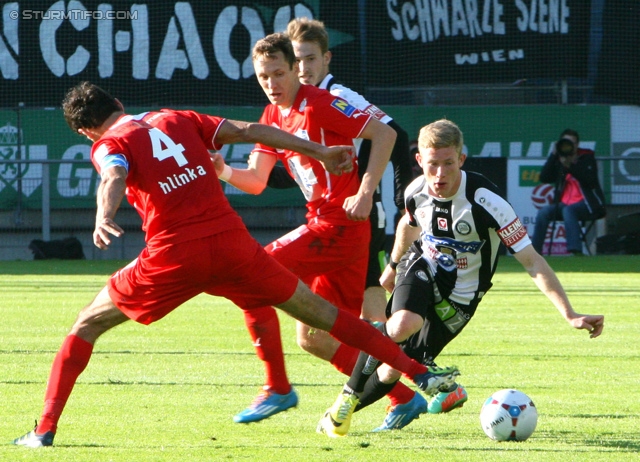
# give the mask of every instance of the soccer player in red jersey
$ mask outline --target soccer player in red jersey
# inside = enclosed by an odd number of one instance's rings
[[[362,308],[367,270],[371,229],[368,219],[373,203],[373,196],[389,160],[397,135],[391,127],[346,101],[312,85],[302,85],[292,43],[286,35],[277,33],[258,41],[253,50],[253,61],[257,79],[271,103],[264,110],[259,122],[280,128],[299,137],[324,144],[352,144],[355,138],[369,139],[371,143],[369,161],[360,181],[356,167],[352,172],[338,176],[328,174],[316,160],[290,150],[279,150],[264,143],[257,144],[251,153],[247,169],[233,169],[223,163],[221,156],[217,156],[216,161],[221,178],[241,190],[255,194],[262,192],[278,159],[282,161],[290,176],[297,182],[307,201],[307,223],[268,245],[265,250],[310,286],[311,290],[343,310],[359,316]],[[266,384],[256,400],[245,410],[235,416],[235,422],[246,423],[261,420],[297,404],[297,397],[287,377],[282,357],[277,316],[272,308],[266,306],[259,310],[245,311],[245,320],[257,350],[266,367]],[[297,326],[297,342],[305,350],[329,362],[342,373],[349,375],[354,367],[359,352],[337,341],[326,333],[299,322]]]
[[[14,440],[13,444],[31,447],[52,446],[57,424],[77,379],[89,362],[96,340],[106,331],[130,319],[146,325],[157,321],[188,300],[201,293],[225,297],[248,312],[266,305],[274,305],[308,325],[328,331],[342,341],[364,350],[405,373],[427,392],[452,381],[457,373],[455,369],[428,369],[404,355],[396,344],[371,326],[340,310],[313,293],[296,276],[267,254],[258,242],[253,239],[223,193],[209,154],[209,149],[219,149],[224,143],[259,142],[278,148],[295,150],[322,161],[330,172],[352,171],[348,146],[337,146],[330,148],[295,137],[273,127],[234,121],[189,111],[164,110],[128,116],[119,101],[97,86],[84,82],[69,90],[63,102],[64,115],[72,130],[94,142],[91,153],[92,162],[102,178],[97,195],[96,225],[93,235],[94,244],[103,250],[111,244],[111,236],[121,236],[124,231],[115,221],[115,215],[125,195],[142,217],[146,246],[135,260],[112,275],[107,284],[79,314],[54,360],[46,389],[44,411],[35,429]]]
[[[394,202],[401,214],[404,213],[404,191],[415,176],[412,170],[412,164],[416,161],[411,159],[408,136],[405,130],[386,113],[353,90],[340,83],[330,72],[330,65],[332,54],[329,48],[329,35],[322,21],[303,17],[291,20],[287,27],[287,33],[292,43],[298,66],[299,78],[302,83],[316,86],[344,99],[357,108],[369,114],[394,129],[397,135],[393,150],[390,158],[394,173],[393,192]],[[385,314],[387,302],[386,292],[379,281],[382,274],[381,255],[385,255],[386,239],[386,214],[382,199],[382,192],[380,187],[374,192],[374,203],[370,217],[371,239],[362,313],[363,318],[372,321],[385,322],[387,318]],[[427,412],[427,402],[422,395],[399,381],[387,395],[390,401],[384,421],[396,423],[394,428],[401,428],[407,425],[421,414]],[[356,140],[359,171],[365,171],[368,166],[370,142],[366,140]],[[274,183],[273,174],[269,178],[269,187]]]

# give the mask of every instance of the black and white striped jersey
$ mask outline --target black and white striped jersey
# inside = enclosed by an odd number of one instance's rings
[[[443,199],[429,195],[424,175],[417,178],[405,190],[405,202],[410,226],[421,227],[421,238],[415,245],[422,250],[422,256],[428,263],[434,275],[441,296],[467,306],[471,301],[482,298],[492,285],[491,281],[497,265],[499,245],[502,241],[512,254],[521,250],[531,243],[525,228],[520,221],[513,208],[499,192],[497,187],[485,177],[477,173],[461,171],[462,177],[459,189],[453,197]]]

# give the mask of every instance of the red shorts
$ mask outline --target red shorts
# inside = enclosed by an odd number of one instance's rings
[[[183,303],[201,293],[225,297],[243,309],[277,305],[289,300],[293,295],[298,283],[297,277],[268,255],[259,243],[252,238],[246,229],[235,229],[207,237],[154,249],[145,248],[134,261],[112,275],[108,283],[110,296],[117,307],[128,317],[143,324],[149,324],[162,318]]]
[[[370,225],[367,221],[348,226],[338,226],[319,223],[303,225],[268,245],[265,249],[277,260],[309,286],[311,290],[338,307],[359,316],[362,308],[368,262],[368,257],[370,234]]]

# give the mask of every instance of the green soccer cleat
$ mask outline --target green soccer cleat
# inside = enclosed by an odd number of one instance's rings
[[[327,435],[332,438],[343,437],[348,433],[350,426],[352,415],[359,401],[357,395],[346,393],[341,393],[330,409],[328,409],[323,417],[318,424],[316,431]]]
[[[458,384],[454,384],[449,391],[441,391],[435,395],[428,405],[428,412],[431,414],[446,413],[463,406],[468,398],[467,392],[463,386]]]
[[[429,366],[427,372],[414,376],[413,380],[416,385],[428,395],[433,395],[442,389],[446,390],[453,386],[457,377],[461,374],[456,366],[446,367],[441,367]]]
[[[414,420],[419,418],[420,414],[423,414],[427,412],[428,406],[427,402],[420,393],[415,393],[413,398],[407,403],[394,406],[388,406],[387,409],[388,413],[383,422],[382,425],[373,430],[373,432],[379,432],[403,428],[409,424]]]

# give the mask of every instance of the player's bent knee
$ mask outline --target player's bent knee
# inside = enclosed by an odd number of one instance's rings
[[[423,327],[424,320],[420,315],[406,310],[402,310],[394,313],[390,319],[386,322],[386,330],[387,334],[394,342],[399,343],[404,341]]]
[[[398,381],[401,377],[401,373],[398,371],[383,363],[377,371],[379,379],[382,383],[392,383]]]

